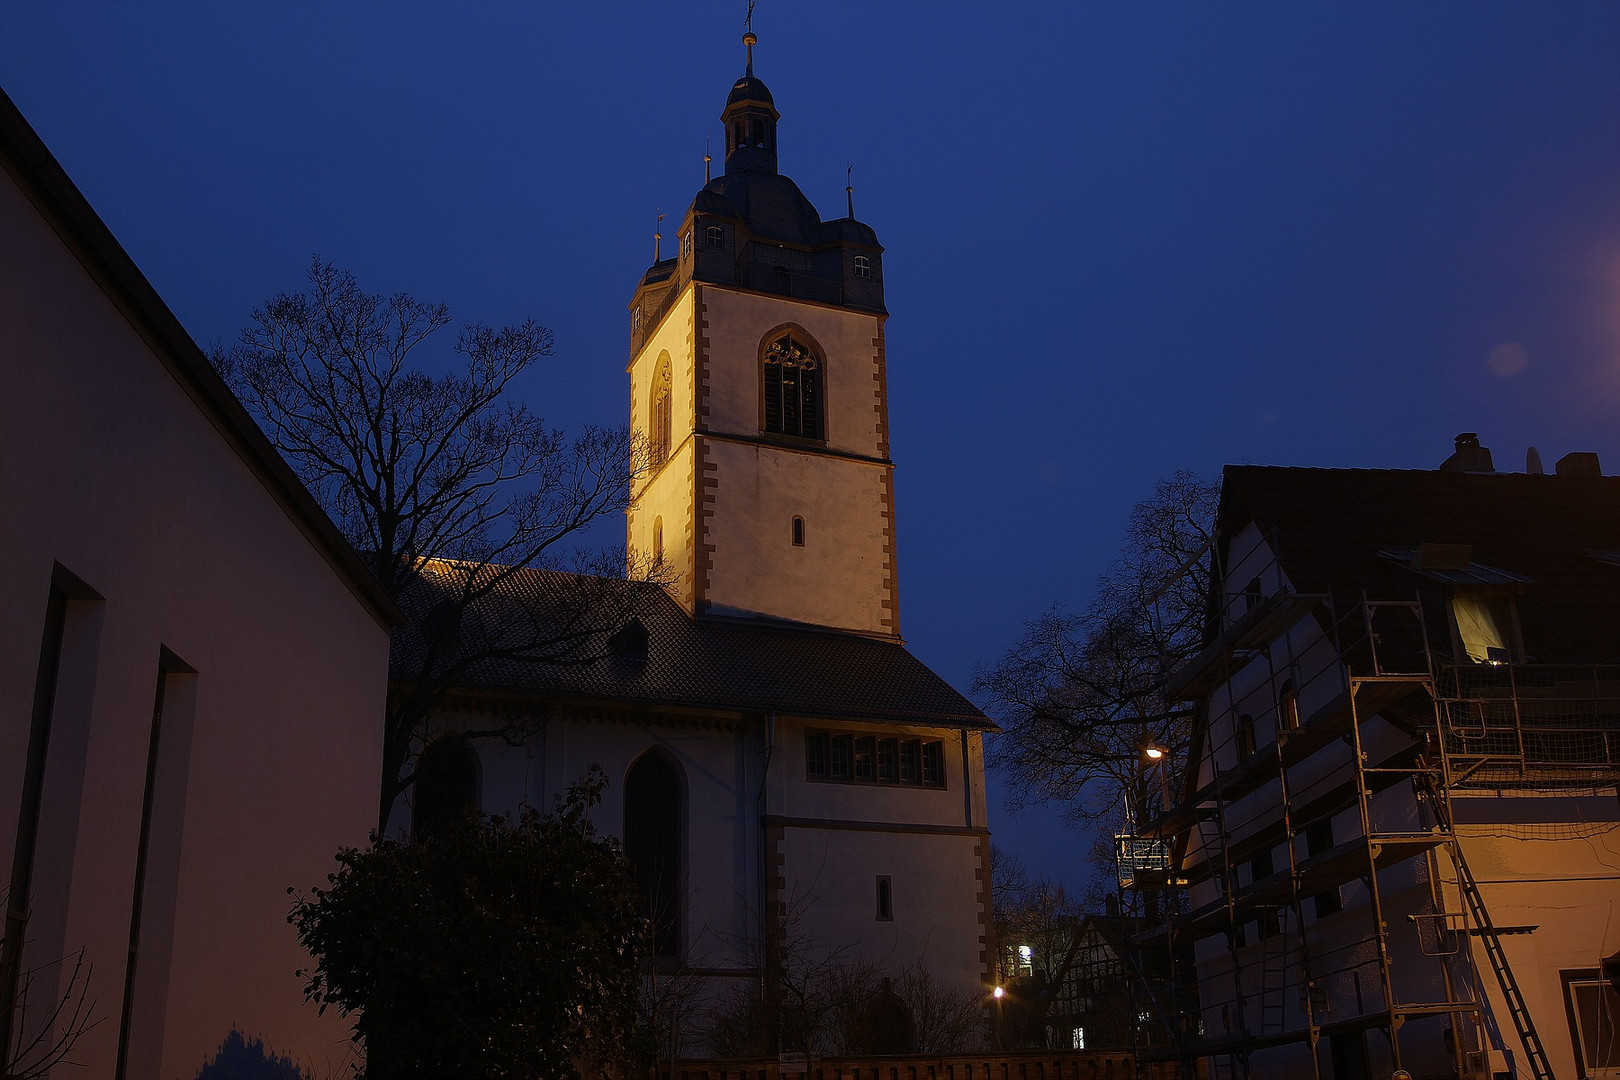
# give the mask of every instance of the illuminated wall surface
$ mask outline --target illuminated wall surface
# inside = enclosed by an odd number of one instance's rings
[[[346,1024],[305,1006],[295,969],[309,962],[286,924],[287,888],[322,884],[339,846],[363,843],[374,812],[389,628],[343,565],[343,552],[244,450],[237,423],[183,383],[202,361],[189,339],[160,340],[161,302],[138,282],[122,295],[107,282],[134,269],[36,147],[16,149],[26,135],[8,104],[3,119],[8,171],[23,157],[33,166],[0,177],[0,548],[0,857],[10,869],[26,836],[34,841],[23,966],[33,972],[21,1036],[30,1037],[55,1000],[68,993],[74,958],[82,954],[96,1024],[72,1048],[78,1076],[112,1077],[122,1057],[127,1077],[192,1076],[234,1028],[278,1048],[328,1076],[341,1064]],[[38,782],[37,815],[20,813],[30,778]],[[54,680],[40,678],[42,640],[57,669]],[[35,204],[31,196],[64,206],[74,225]],[[34,708],[42,683],[50,701]],[[43,745],[36,713],[49,725]]]

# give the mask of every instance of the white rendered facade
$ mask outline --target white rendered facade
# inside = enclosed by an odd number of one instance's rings
[[[363,844],[375,814],[391,610],[343,543],[219,382],[197,349],[8,103],[0,98],[0,361],[5,387],[0,403],[0,719],[0,855],[28,902],[13,905],[7,931],[23,941],[18,979],[30,1000],[12,1014],[11,1038],[31,1039],[56,1001],[69,998],[73,959],[83,956],[90,1026],[52,1076],[191,1078],[233,1029],[325,1076],[343,1069],[347,1024],[306,1005],[297,969],[310,961],[286,923],[289,885],[304,890],[323,884],[339,848]]]

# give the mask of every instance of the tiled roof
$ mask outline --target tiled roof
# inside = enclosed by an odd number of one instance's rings
[[[1600,556],[1620,546],[1620,477],[1232,466],[1226,469],[1221,513],[1223,534],[1229,537],[1250,520],[1273,537],[1278,559],[1296,589],[1354,602],[1365,592],[1372,598],[1410,598],[1420,578],[1389,551],[1427,544],[1469,545],[1471,566],[1528,580],[1516,603],[1527,657],[1546,664],[1620,661],[1620,567]]]
[[[494,594],[477,604],[466,621],[468,636],[489,634],[481,640],[508,641],[537,619],[543,627],[562,626],[565,612],[586,612],[582,621],[593,628],[581,652],[597,659],[584,663],[550,663],[500,658],[475,663],[462,683],[468,689],[551,698],[590,699],[611,707],[777,712],[810,717],[851,718],[986,729],[994,726],[983,713],[899,644],[858,635],[761,620],[688,616],[660,586],[549,571],[520,570]],[[610,636],[633,617],[648,630],[645,660],[608,648]],[[406,632],[396,635],[394,676],[409,680],[419,657],[420,640]],[[450,579],[428,577],[426,590],[448,595]],[[432,606],[432,596],[407,597],[407,606],[418,612]]]

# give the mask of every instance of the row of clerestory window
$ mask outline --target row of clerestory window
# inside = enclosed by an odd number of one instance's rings
[[[943,788],[945,784],[943,741],[828,732],[809,732],[806,738],[806,776],[811,781],[881,783]]]

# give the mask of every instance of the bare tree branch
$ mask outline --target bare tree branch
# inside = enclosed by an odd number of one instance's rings
[[[1210,581],[1210,545],[1218,488],[1184,471],[1158,483],[1152,497],[1134,507],[1119,560],[1098,580],[1092,603],[1079,615],[1056,605],[1027,624],[1021,637],[993,667],[978,671],[973,685],[1005,730],[992,744],[992,761],[1008,779],[1013,810],[1028,802],[1062,804],[1073,821],[1095,821],[1117,806],[1122,793],[1137,804],[1158,779],[1144,777],[1140,753],[1150,743],[1167,749],[1171,783],[1185,758],[1191,715],[1164,697],[1165,678],[1200,648]]]
[[[561,570],[591,524],[622,512],[638,460],[628,429],[589,428],[571,439],[509,397],[515,381],[553,351],[553,333],[532,321],[497,329],[477,324],[462,327],[452,348],[462,370],[437,376],[411,367],[417,354],[452,322],[448,308],[407,297],[367,294],[350,273],[314,258],[306,292],[279,294],[256,311],[232,348],[214,350],[211,361],[356,548],[370,557],[383,587],[411,619],[411,670],[400,675],[399,634],[395,646],[395,681],[386,718],[379,829],[408,783],[413,748],[444,696],[468,671],[491,661],[588,664],[600,654],[604,636],[623,622],[637,591],[607,586],[552,590],[527,612],[510,600],[497,606],[506,623],[491,626],[489,598],[507,591],[516,571],[535,568]],[[595,572],[622,579],[625,567],[598,564]],[[578,605],[560,614],[549,607],[561,603]]]

